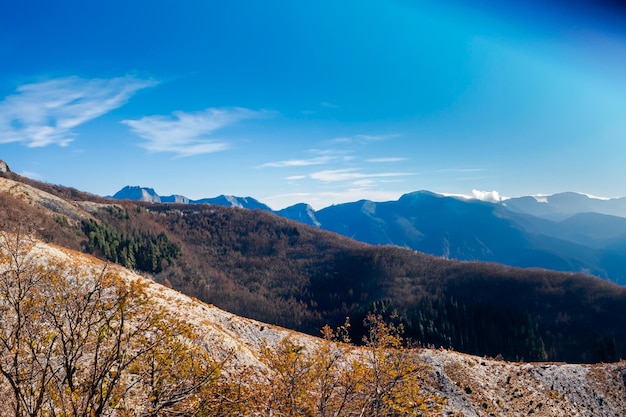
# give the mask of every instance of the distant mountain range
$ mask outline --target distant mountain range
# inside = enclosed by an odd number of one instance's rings
[[[513,211],[532,215],[553,220],[562,220],[577,213],[597,213],[622,217],[626,217],[626,197],[619,198],[605,199],[590,197],[586,195],[572,192],[565,192],[547,196],[528,196],[508,199],[503,201],[502,205]]]
[[[193,200],[181,195],[160,196],[151,188],[135,186],[126,186],[112,196],[113,199],[143,201],[157,203],[171,203],[194,204],[212,204],[224,206],[231,206],[249,209],[258,209],[268,211],[272,211],[270,207],[250,197],[239,197],[222,195],[212,198],[205,198],[198,200]]]
[[[403,195],[398,201],[376,202],[365,200],[335,205],[316,211],[309,204],[301,203],[276,211],[252,197],[221,196],[194,200],[178,195],[161,197],[151,188],[126,186],[112,198],[154,202],[196,204],[212,204],[262,210],[371,244],[400,246],[445,258],[493,262],[522,267],[536,267],[561,271],[589,273],[622,284],[626,283],[626,198],[600,199],[570,192],[541,197],[523,197],[508,199],[499,203],[445,196],[426,191],[419,191]]]
[[[41,323],[73,323],[83,330],[80,342],[62,350],[62,326],[26,326],[25,343],[47,349],[21,349],[15,369],[40,370],[39,365],[49,366],[49,353],[55,351],[54,360],[76,353],[81,360],[78,382],[83,382],[90,370],[106,377],[113,368],[121,383],[132,383],[132,408],[145,414],[154,412],[154,380],[158,381],[164,395],[174,399],[160,410],[188,416],[207,404],[216,404],[223,416],[228,403],[240,414],[269,409],[263,399],[285,387],[267,376],[284,370],[285,359],[307,373],[296,381],[298,392],[312,393],[309,382],[321,378],[342,388],[352,381],[369,381],[371,351],[345,345],[331,345],[314,337],[219,310],[216,305],[227,305],[249,318],[261,317],[318,335],[322,323],[344,323],[346,316],[352,317],[350,330],[357,330],[366,312],[375,312],[403,324],[404,336],[439,349],[393,350],[383,365],[425,364],[409,370],[411,376],[419,371],[419,392],[446,400],[438,415],[483,415],[486,408],[492,415],[582,415],[619,415],[626,407],[624,379],[626,346],[624,307],[626,288],[588,276],[511,268],[493,264],[449,261],[395,247],[367,245],[264,212],[203,205],[150,204],[106,199],[61,186],[39,183],[0,170],[0,230],[5,241],[2,248],[4,256],[22,240],[24,249],[3,258],[3,267],[38,265],[26,311],[37,310]],[[147,278],[146,271],[133,261],[135,272],[111,264],[115,254],[152,253],[169,241],[183,249],[175,259],[159,263],[166,270],[152,277],[164,287]],[[145,346],[146,336],[165,336],[133,358],[132,367],[118,367],[118,355],[94,362],[94,342],[108,350],[117,339],[121,349]],[[128,319],[122,333],[101,331],[104,324],[84,321],[96,315],[96,320],[111,314]],[[102,311],[102,295],[122,296],[133,310]],[[23,398],[57,398],[57,390],[26,390]],[[14,324],[23,310],[5,309],[2,324]],[[338,397],[324,403],[347,409],[344,391],[336,389]],[[120,291],[110,291],[101,270],[113,275]],[[358,400],[374,393],[366,383],[359,393],[349,396]],[[212,360],[209,385],[201,385],[206,379],[206,354]],[[406,387],[394,372],[392,389]],[[113,413],[119,402],[108,402],[103,411]],[[585,365],[554,363],[563,360],[586,362]],[[100,257],[103,261],[75,252],[79,249]],[[148,318],[149,328],[132,325]],[[31,230],[27,238],[10,232]],[[46,303],[51,292],[57,295],[53,304]],[[103,291],[93,290],[95,282],[105,286]],[[89,314],[75,315],[76,305]],[[91,245],[112,250],[106,254]],[[250,386],[262,395],[250,395]],[[358,342],[363,332],[351,335]],[[0,383],[8,390],[6,377]],[[219,375],[212,365],[219,364]]]
[[[466,353],[519,360],[544,360],[594,363],[612,361],[626,357],[625,310],[626,288],[588,275],[506,267],[495,263],[453,261],[390,245],[370,245],[263,211],[199,204],[166,204],[106,199],[65,187],[30,180],[8,171],[0,174],[0,230],[25,232],[52,244],[81,251],[138,270],[167,286],[234,313],[318,335],[322,325],[339,326],[349,317],[352,340],[362,340],[364,319],[369,312],[402,322],[407,337],[427,345],[450,347]],[[481,241],[485,253],[493,251],[508,236],[498,237],[511,229],[511,220],[498,214],[502,207],[475,201],[468,205],[457,199],[421,192],[406,195],[397,202],[354,204],[346,212],[362,211],[365,215],[354,218],[372,230],[393,236],[393,220],[382,218],[394,212],[401,227],[407,220],[416,222],[408,237],[423,236],[425,241],[435,241],[442,224],[416,221],[430,209],[441,213],[441,219],[452,214],[464,216],[448,227],[447,231],[466,226],[463,219],[485,220],[456,234],[450,233],[450,258],[458,246],[459,253],[476,251],[471,242]],[[506,249],[535,244],[524,231]],[[481,234],[495,221],[502,227],[491,234]],[[375,228],[369,224],[374,219],[382,223]],[[466,248],[453,242],[467,240]],[[553,248],[544,242],[548,255]],[[232,330],[233,322],[222,324]],[[617,379],[622,390],[621,375]]]

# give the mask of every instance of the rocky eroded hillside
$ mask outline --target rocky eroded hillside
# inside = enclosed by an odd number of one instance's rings
[[[444,406],[436,415],[495,416],[622,416],[626,407],[626,362],[586,365],[556,363],[515,363],[489,358],[483,358],[441,349],[415,349],[410,352],[422,359],[427,365],[421,388],[425,392],[444,398]],[[189,324],[197,337],[201,337],[208,352],[217,356],[214,360],[223,360],[219,356],[229,352],[229,359],[226,363],[224,375],[229,376],[228,369],[240,369],[245,366],[260,372],[268,367],[260,358],[262,349],[276,347],[287,337],[305,352],[312,352],[323,340],[234,315],[165,287],[126,269],[111,265],[107,266],[129,284],[143,283],[150,298],[180,321]],[[59,247],[37,242],[31,246],[29,257],[42,265],[61,264],[79,265],[80,278],[70,277],[68,279],[92,279],[95,272],[103,270],[104,264],[92,257]],[[341,345],[340,349],[364,349]]]

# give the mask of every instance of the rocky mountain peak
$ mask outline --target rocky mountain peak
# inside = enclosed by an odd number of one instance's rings
[[[125,186],[112,197],[115,199],[122,199],[142,201],[149,202],[161,202],[159,195],[151,188],[142,187],[138,186]]]

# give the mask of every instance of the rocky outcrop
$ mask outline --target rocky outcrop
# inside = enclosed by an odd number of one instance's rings
[[[85,218],[89,218],[92,216],[77,204],[69,202],[59,197],[53,195],[24,183],[12,180],[4,177],[0,177],[0,192],[5,192],[33,206],[38,206],[43,208],[51,215],[61,215],[74,221],[78,221]]]
[[[626,363],[584,365],[559,363],[515,363],[482,358],[444,350],[440,351],[429,350],[422,353],[424,359],[431,365],[435,378],[427,388],[448,399],[447,409],[451,412],[462,412],[464,416],[526,416],[530,415],[540,417],[565,416],[622,416],[626,406],[626,386],[622,378],[626,368]]]

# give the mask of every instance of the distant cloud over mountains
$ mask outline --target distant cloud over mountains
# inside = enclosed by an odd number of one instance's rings
[[[472,193],[473,197],[479,200],[495,203],[497,203],[503,200],[502,196],[496,191],[488,191],[472,190]]]

